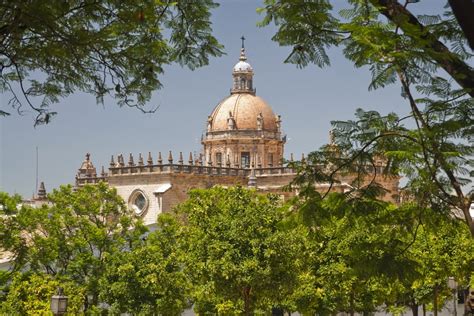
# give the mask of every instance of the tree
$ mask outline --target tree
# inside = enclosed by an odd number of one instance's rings
[[[210,56],[220,56],[223,48],[211,34],[210,10],[218,5],[211,0],[187,1],[90,1],[46,2],[37,0],[27,2],[3,0],[0,5],[0,14],[2,21],[0,28],[0,92],[9,92],[12,96],[8,104],[21,113],[23,105],[27,105],[37,113],[35,124],[47,124],[56,113],[50,110],[50,105],[77,91],[81,91],[95,95],[98,102],[102,102],[104,96],[109,95],[116,98],[120,106],[136,107],[143,111],[155,111],[156,107],[148,110],[145,106],[153,91],[161,87],[159,75],[163,73],[163,66],[175,62],[193,69],[207,64]],[[2,108],[0,115],[9,115],[8,109]]]
[[[15,216],[5,216],[0,219],[0,230],[1,234],[0,247],[12,254],[12,272],[27,271],[37,274],[48,274],[57,280],[66,279],[74,283],[84,294],[82,298],[85,311],[98,306],[99,286],[99,281],[104,274],[107,257],[119,252],[127,251],[142,242],[140,237],[146,230],[141,221],[137,219],[127,207],[116,191],[103,183],[93,185],[87,185],[74,191],[71,186],[63,186],[53,192],[48,196],[49,202],[40,208],[35,208],[24,205],[16,212]]]
[[[371,196],[357,196],[361,192],[330,193],[325,197],[314,189],[302,187],[300,196],[295,200],[294,209],[298,211],[298,220],[311,228],[307,237],[308,251],[300,255],[306,256],[305,263],[309,268],[304,280],[293,294],[298,311],[310,314],[334,314],[339,312],[369,314],[383,308],[392,314],[403,314],[408,306],[416,316],[420,304],[426,304],[437,312],[450,295],[447,282],[448,277],[454,277],[461,285],[467,285],[474,261],[472,241],[467,227],[455,219],[412,202],[396,205],[378,200]]]
[[[410,285],[411,295],[411,300],[419,305],[427,303],[433,311],[435,316],[447,300],[451,300],[452,294],[447,281],[449,277],[454,277],[460,287],[466,288],[469,284],[469,280],[474,260],[474,246],[469,236],[468,229],[459,222],[451,218],[447,218],[437,213],[432,213],[430,218],[425,218],[424,222],[421,226],[416,239],[412,247],[408,250],[409,256],[419,261],[418,278],[412,281]]]
[[[186,268],[194,285],[192,292],[196,312],[203,313],[236,314],[250,315],[256,312],[269,312],[273,306],[291,311],[295,308],[287,299],[296,286],[303,243],[302,226],[288,231],[282,227],[287,209],[276,196],[258,194],[254,191],[238,187],[226,188],[216,187],[208,190],[191,190],[189,200],[180,205],[177,210],[183,221],[183,250],[185,254]]]
[[[101,290],[100,300],[110,305],[109,312],[120,314],[124,313],[154,315],[181,315],[183,311],[189,304],[189,298],[190,282],[183,270],[183,258],[178,246],[180,241],[178,232],[180,227],[173,217],[167,214],[163,214],[158,217],[157,230],[148,235],[144,244],[127,252],[118,252],[106,257],[106,270],[104,276],[100,281]]]
[[[261,24],[266,25],[273,22],[279,27],[273,39],[283,45],[294,46],[286,61],[304,67],[312,63],[323,68],[331,62],[325,50],[330,46],[343,46],[344,54],[357,67],[368,67],[373,75],[368,89],[382,88],[397,81],[402,89],[402,97],[406,100],[410,115],[401,117],[393,113],[384,116],[374,111],[358,110],[357,121],[333,122],[336,141],[345,155],[329,174],[333,176],[342,169],[346,169],[354,162],[358,165],[357,172],[363,172],[373,165],[375,157],[388,157],[388,164],[385,170],[409,178],[407,190],[419,199],[422,206],[429,204],[434,210],[458,210],[474,237],[474,223],[468,209],[474,200],[470,176],[474,175],[473,165],[474,113],[474,70],[469,63],[473,55],[466,46],[466,39],[451,11],[447,10],[443,15],[426,15],[416,16],[409,11],[412,1],[406,1],[404,5],[395,0],[349,0],[346,7],[336,14],[329,1],[301,1],[267,0],[261,11],[266,14]],[[318,154],[315,162],[320,163],[322,155]],[[315,164],[310,163],[308,168],[314,168]],[[315,173],[306,168],[306,173]]]
[[[68,313],[73,314],[77,314],[81,311],[83,300],[83,296],[82,289],[72,281],[65,279],[59,280],[55,280],[51,275],[43,273],[34,273],[28,272],[24,273],[15,273],[9,286],[3,302],[0,305],[0,313],[7,315],[44,315],[52,313],[50,304],[52,296],[56,294],[58,287],[64,288],[64,293],[68,298]]]
[[[402,280],[411,279],[417,275],[418,262],[408,256],[406,252],[416,237],[416,219],[412,217],[413,209],[405,207],[398,207],[387,202],[379,201],[371,197],[359,197],[342,193],[330,193],[324,199],[320,193],[309,189],[296,200],[295,208],[299,211],[301,220],[308,226],[312,227],[309,242],[313,245],[310,263],[313,280],[303,301],[298,301],[299,310],[311,314],[332,314],[344,311],[352,315],[356,313],[369,314],[392,302],[399,291],[399,285]]]

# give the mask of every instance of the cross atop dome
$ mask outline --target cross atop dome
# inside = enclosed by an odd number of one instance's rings
[[[247,59],[246,55],[245,54],[245,47],[244,45],[245,37],[243,36],[240,38],[242,42],[240,55],[239,59],[241,62],[245,62]],[[247,63],[246,64],[250,67],[250,71],[251,70],[251,66]],[[235,72],[235,68],[234,66],[234,70]]]

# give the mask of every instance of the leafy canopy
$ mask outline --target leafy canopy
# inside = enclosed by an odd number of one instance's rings
[[[0,115],[9,115],[8,105],[22,114],[24,105],[28,105],[37,115],[34,125],[48,123],[56,113],[49,106],[76,91],[82,91],[96,96],[98,103],[107,95],[114,97],[120,106],[136,107],[143,111],[155,111],[156,107],[147,110],[146,104],[154,90],[161,88],[160,76],[163,72],[163,66],[176,62],[192,69],[208,64],[210,56],[222,56],[222,47],[211,34],[210,11],[218,5],[211,0],[187,1],[70,1],[64,2],[35,0],[27,2],[2,0],[0,4],[0,14],[2,21],[0,27],[0,93],[10,93],[11,99],[0,110]]]
[[[178,249],[181,241],[179,231],[180,227],[175,218],[167,214],[161,214],[158,218],[156,230],[147,235],[145,242],[126,252],[117,252],[107,257],[104,276],[100,281],[100,300],[110,306],[109,312],[113,314],[120,314],[124,313],[150,315],[181,315],[185,308],[189,308],[190,289],[191,285],[188,278],[183,269],[183,253]]]
[[[329,165],[334,167],[326,178],[332,178],[337,172],[352,167],[358,173],[366,173],[377,158],[387,157],[387,167],[384,172],[409,178],[406,188],[407,196],[416,197],[423,206],[427,205],[444,213],[454,210],[464,221],[474,237],[474,223],[469,209],[474,200],[472,181],[474,162],[474,70],[472,66],[472,52],[450,8],[435,15],[415,15],[410,10],[416,5],[407,1],[403,4],[395,0],[348,0],[338,13],[327,0],[307,1],[267,0],[261,10],[265,15],[261,25],[275,24],[278,29],[273,39],[282,45],[294,47],[286,61],[302,67],[312,64],[322,67],[330,64],[327,48],[333,46],[341,46],[345,55],[355,66],[368,68],[373,76],[368,89],[379,89],[391,84],[400,84],[402,101],[407,105],[408,115],[393,113],[386,115],[367,110],[358,110],[355,121],[333,121],[335,141],[340,150],[336,156],[330,157],[335,151],[322,150],[312,155],[313,161],[302,171],[303,181],[315,174],[314,168],[316,164]]]
[[[133,212],[129,210],[115,189],[109,188],[104,182],[96,185],[87,185],[74,191],[71,186],[63,186],[53,192],[48,196],[49,202],[38,209],[25,205],[21,206],[14,216],[1,216],[0,221],[0,248],[7,251],[11,254],[12,272],[28,271],[35,274],[47,274],[58,280],[64,279],[74,283],[84,293],[82,298],[85,310],[98,306],[99,282],[105,271],[107,257],[133,248],[142,242],[141,235],[147,230],[139,219],[133,216]]]
[[[296,276],[301,265],[305,227],[300,227],[287,231],[282,225],[288,211],[276,196],[258,194],[254,191],[239,187],[225,188],[217,187],[206,190],[194,190],[190,192],[190,199],[178,207],[178,215],[183,216],[183,249],[187,271],[193,283],[193,297],[195,305],[195,312],[208,313],[230,314],[241,313],[248,315],[258,312],[262,313],[270,311],[272,307],[279,307],[294,311],[294,306],[287,300],[296,285]]]

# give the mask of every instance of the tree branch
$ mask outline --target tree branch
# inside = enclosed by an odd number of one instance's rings
[[[418,41],[426,49],[426,53],[440,66],[463,88],[467,90],[471,97],[474,97],[474,70],[454,53],[453,53],[440,41],[422,25],[416,17],[396,0],[369,0],[378,10],[398,27],[407,35]],[[417,31],[412,31],[414,26]]]

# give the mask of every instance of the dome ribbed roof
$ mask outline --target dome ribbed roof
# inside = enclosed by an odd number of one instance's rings
[[[257,118],[261,112],[263,119],[263,130],[272,131],[277,131],[276,117],[271,108],[262,98],[248,93],[236,93],[238,94],[233,94],[223,100],[216,106],[211,115],[212,122],[211,131],[221,131],[228,130],[228,120],[231,113],[235,123],[235,129],[240,130],[257,130]]]
[[[236,72],[252,72],[253,70],[252,66],[248,63],[245,61],[240,61],[234,66],[233,71]]]

